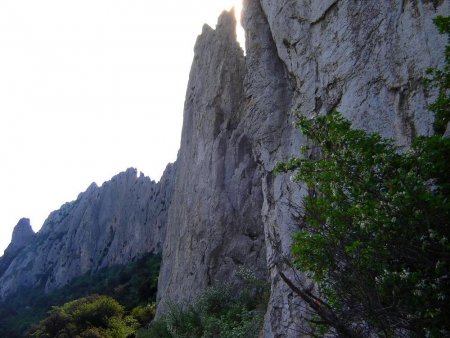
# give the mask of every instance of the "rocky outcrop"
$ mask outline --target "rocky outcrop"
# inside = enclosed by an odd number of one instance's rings
[[[34,238],[35,234],[31,226],[29,218],[22,218],[15,227],[13,231],[11,242],[5,251],[7,254],[11,254],[15,253],[19,251],[24,247],[28,245],[32,240]]]
[[[300,273],[290,270],[283,262],[290,254],[291,237],[296,228],[296,208],[291,203],[300,203],[304,188],[289,181],[289,176],[274,176],[272,172],[276,162],[299,153],[299,146],[307,142],[292,126],[292,111],[299,110],[307,114],[322,114],[336,108],[352,121],[354,127],[378,132],[395,140],[398,145],[406,147],[414,136],[431,133],[433,117],[426,107],[432,99],[420,84],[426,68],[440,66],[445,42],[445,36],[439,36],[432,22],[433,16],[449,13],[449,3],[442,1],[404,1],[394,2],[334,0],[320,1],[298,0],[245,0],[243,23],[246,33],[246,54],[244,59],[234,40],[234,30],[231,13],[223,13],[215,30],[206,26],[197,41],[185,105],[183,131],[173,204],[169,210],[168,231],[163,251],[163,263],[159,285],[159,296],[162,305],[168,299],[179,301],[187,300],[215,281],[230,278],[240,266],[252,266],[263,275],[268,272],[272,290],[264,327],[263,337],[298,337],[304,330],[304,307],[279,278],[278,271],[283,270],[293,278],[304,278]],[[159,313],[165,310],[161,304]],[[265,253],[265,260],[259,255]]]
[[[394,139],[398,145],[407,146],[414,136],[432,133],[433,116],[426,107],[431,101],[421,84],[421,80],[427,68],[442,65],[445,37],[438,34],[431,18],[439,14],[444,15],[449,13],[449,3],[442,1],[402,1],[397,2],[328,0],[324,1],[293,1],[247,0],[244,22],[247,33],[247,54],[259,53],[260,46],[271,45],[284,70],[276,79],[280,79],[287,73],[293,88],[290,105],[286,110],[273,111],[271,118],[289,121],[289,113],[294,110],[309,114],[325,113],[336,108],[351,121],[354,127],[377,132]],[[292,206],[292,201],[299,203],[303,192],[301,187],[292,183],[285,177],[272,177],[271,170],[276,162],[286,158],[288,154],[298,154],[298,143],[304,143],[296,130],[279,128],[271,143],[261,148],[277,149],[269,156],[264,157],[263,185],[264,203],[262,210],[266,235],[267,262],[271,273],[272,293],[266,318],[264,332],[265,337],[297,337],[304,329],[302,307],[278,277],[278,269],[284,269],[282,258],[289,255],[290,238],[295,228],[295,210]],[[251,46],[252,37],[262,30],[254,24],[265,21],[272,42]],[[260,96],[266,98],[253,109],[263,111],[268,105],[279,106],[286,105],[286,98],[278,99],[259,90]],[[247,63],[247,74],[254,72],[254,65]],[[288,269],[293,279],[295,272]],[[305,278],[297,273],[295,278]]]
[[[32,241],[35,235],[28,218],[22,218],[15,227],[13,231],[11,242],[0,259],[0,277],[11,263],[18,253]]]
[[[160,313],[165,309],[165,300],[190,301],[201,291],[219,281],[228,281],[242,267],[250,267],[260,274],[266,275],[264,236],[260,210],[262,202],[261,179],[253,153],[248,129],[236,129],[243,115],[245,101],[244,90],[245,62],[243,52],[236,41],[235,27],[236,23],[233,13],[223,13],[215,30],[205,25],[195,47],[195,54],[186,96],[181,146],[177,162],[178,168],[174,193],[167,226],[167,234],[163,250],[163,262],[158,285],[158,293],[163,299],[158,309]]]
[[[23,287],[32,288],[42,287],[47,292],[64,285],[73,278],[91,270],[96,270],[109,265],[126,263],[138,256],[147,252],[160,253],[165,234],[165,226],[167,219],[167,211],[171,203],[175,170],[175,165],[169,165],[160,182],[156,183],[143,175],[138,176],[134,168],[119,174],[99,187],[94,183],[74,201],[63,205],[60,209],[50,214],[40,231],[33,238],[28,234],[24,235],[25,222],[19,222],[20,227],[14,235],[10,247],[22,246],[17,254],[0,276],[0,298],[3,299]]]

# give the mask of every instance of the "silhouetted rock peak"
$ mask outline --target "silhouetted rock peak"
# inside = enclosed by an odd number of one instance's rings
[[[31,226],[29,218],[21,218],[13,230],[12,238],[11,242],[7,249],[8,250],[19,250],[28,245],[33,238],[34,238],[35,234]]]

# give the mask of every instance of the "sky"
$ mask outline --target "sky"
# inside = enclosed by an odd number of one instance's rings
[[[221,12],[234,6],[239,16],[242,0],[200,0],[178,1],[122,0],[1,0],[0,5],[0,256],[10,242],[13,229],[21,217],[30,218],[33,229],[37,232],[51,211],[56,210],[64,203],[73,200],[93,182],[100,184],[130,167],[134,167],[158,182],[166,165],[176,159],[180,141],[184,100],[195,41],[205,22],[214,28]],[[238,40],[243,41],[243,32],[240,27]]]

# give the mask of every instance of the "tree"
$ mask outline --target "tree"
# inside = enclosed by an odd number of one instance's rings
[[[108,338],[112,337],[123,338],[133,333],[138,326],[138,324],[133,318],[124,316],[124,308],[115,300],[107,296],[92,295],[69,302],[60,307],[55,307],[50,311],[49,316],[42,321],[35,327],[30,330],[30,336],[43,338],[46,337],[89,337]]]
[[[380,135],[352,129],[351,124],[336,112],[310,119],[298,113],[297,127],[314,143],[313,148],[303,147],[303,157],[294,157],[276,166],[276,172],[292,172],[294,181],[305,183],[310,194],[304,199],[300,229],[293,238],[292,250],[295,268],[306,272],[319,285],[320,297],[303,287],[296,285],[280,272],[282,278],[312,309],[318,316],[311,321],[312,328],[326,330],[331,327],[341,336],[362,337],[372,334],[384,336],[450,336],[450,275],[450,160],[450,139],[441,137],[449,118],[449,47],[446,51],[446,68],[442,71],[428,70],[434,76],[425,82],[438,88],[438,98],[431,107],[436,113],[436,135],[428,137],[422,136],[414,140],[409,150],[400,153],[391,140],[383,139]],[[449,34],[449,19],[440,17],[435,21],[441,32]],[[317,154],[309,159],[308,154]]]

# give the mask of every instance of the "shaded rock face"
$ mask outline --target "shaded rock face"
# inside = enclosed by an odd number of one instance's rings
[[[35,234],[31,226],[29,218],[22,218],[15,227],[13,231],[11,242],[7,248],[5,253],[14,253],[18,251],[30,243],[34,237]]]
[[[245,102],[244,91],[245,64],[243,52],[236,41],[235,27],[236,23],[233,13],[223,13],[215,30],[204,25],[202,35],[198,38],[186,96],[181,146],[177,162],[178,168],[172,204],[169,213],[166,238],[163,250],[163,262],[158,285],[158,293],[163,300],[158,309],[159,313],[165,310],[165,300],[190,301],[201,291],[219,281],[223,282],[233,277],[240,267],[250,267],[264,277],[266,269],[264,239],[260,209],[262,202],[261,179],[253,153],[248,129],[238,129]]]
[[[8,267],[12,261],[17,255],[20,250],[28,245],[33,239],[35,235],[28,218],[22,218],[15,227],[13,231],[11,242],[0,259],[0,277]]]
[[[143,253],[152,252],[157,253],[161,252],[165,231],[165,226],[173,188],[174,166],[169,164],[160,182],[156,183],[143,175],[137,176],[136,169],[130,169],[117,175],[100,187],[93,184],[73,202],[64,204],[60,209],[50,214],[40,231],[31,239],[30,234],[25,237],[32,240],[26,245],[22,245],[15,257],[0,276],[0,300],[24,287],[43,287],[47,292],[64,285],[73,278],[91,270],[95,270],[109,265],[126,263]],[[15,244],[16,230],[11,245]],[[21,234],[20,238],[23,244],[24,238]]]
[[[272,171],[277,162],[299,153],[299,147],[307,142],[292,126],[291,111],[298,110],[308,114],[321,114],[336,108],[352,121],[354,127],[377,132],[394,139],[399,146],[407,146],[414,136],[432,133],[433,116],[426,108],[433,98],[427,95],[420,82],[427,67],[441,66],[446,37],[438,35],[431,18],[449,13],[449,3],[444,1],[401,1],[395,2],[336,0],[317,1],[305,0],[245,0],[242,22],[246,31],[246,58],[235,43],[232,13],[223,13],[215,31],[206,26],[197,41],[186,99],[183,130],[174,197],[169,213],[167,235],[163,250],[163,263],[159,284],[160,314],[164,311],[164,300],[186,301],[192,298],[208,285],[231,278],[239,266],[251,266],[262,276],[266,275],[271,283],[271,294],[263,332],[263,337],[299,337],[305,327],[303,306],[279,278],[278,271],[282,270],[294,279],[294,273],[285,266],[283,257],[289,257],[292,233],[296,230],[296,209],[292,207],[292,201],[298,204],[305,193],[304,187],[290,182],[288,175],[273,176]]]

